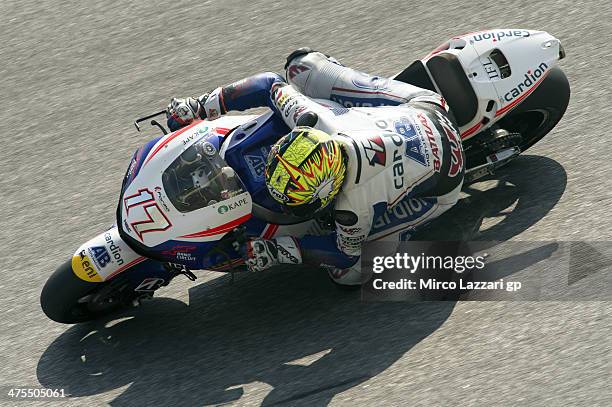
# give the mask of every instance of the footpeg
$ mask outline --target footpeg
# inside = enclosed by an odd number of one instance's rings
[[[197,276],[190,271],[185,265],[177,263],[165,263],[166,267],[169,271],[173,272],[177,275],[181,274],[186,276],[189,280],[194,281],[197,279]]]
[[[519,147],[515,146],[501,150],[486,157],[487,163],[467,170],[465,174],[464,181],[466,184],[472,182],[485,176],[494,174],[495,170],[505,165],[520,154],[521,151]]]

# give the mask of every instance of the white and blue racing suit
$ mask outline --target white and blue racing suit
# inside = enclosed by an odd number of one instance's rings
[[[329,274],[340,283],[356,283],[356,265],[364,241],[385,238],[399,239],[404,233],[442,214],[457,202],[463,181],[465,160],[459,132],[449,115],[445,102],[437,93],[390,79],[368,75],[343,66],[319,52],[297,52],[291,55],[286,68],[287,81],[275,73],[259,74],[214,90],[204,104],[208,119],[213,119],[229,111],[268,106],[280,116],[291,129],[309,117],[307,124],[330,134],[341,144],[348,157],[347,172],[343,186],[334,203],[335,233],[325,236],[305,236],[297,239],[305,262],[315,263],[336,270]]]

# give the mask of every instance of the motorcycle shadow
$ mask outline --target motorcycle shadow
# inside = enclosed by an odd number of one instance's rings
[[[175,406],[216,405],[239,400],[246,392],[250,401],[267,405],[280,404],[326,406],[335,395],[375,376],[386,369],[414,346],[437,329],[449,316],[454,306],[453,302],[409,303],[361,303],[358,292],[339,292],[323,273],[304,269],[273,271],[259,275],[240,275],[232,285],[227,275],[189,289],[189,306],[177,300],[159,298],[123,315],[130,318],[117,323],[102,321],[70,328],[50,345],[39,361],[37,372],[40,383],[47,388],[64,388],[75,397],[99,394],[130,384],[111,403],[115,405],[171,405]],[[253,382],[266,383],[256,389],[248,385]],[[321,353],[305,361],[299,359]]]
[[[505,241],[525,231],[544,217],[558,202],[566,189],[567,175],[563,167],[557,161],[542,156],[526,155],[519,157],[501,169],[494,175],[485,177],[463,188],[464,197],[451,209],[412,235],[412,240],[481,241]]]
[[[120,316],[71,327],[49,346],[39,360],[37,374],[39,382],[47,388],[65,388],[73,396],[94,396],[94,400],[106,400],[109,396],[95,396],[112,391],[112,405],[169,405],[182,406],[219,404],[239,401],[246,394],[252,404],[325,406],[336,395],[374,377],[388,368],[413,347],[440,327],[452,312],[455,302],[390,303],[362,303],[358,292],[340,292],[330,283],[325,274],[311,269],[293,269],[238,275],[233,285],[226,274],[189,289],[189,305],[169,298],[158,298]],[[439,232],[444,239],[506,240],[538,221],[556,204],[565,189],[566,177],[562,167],[554,161],[543,157],[526,156],[509,165],[497,178],[502,180],[497,186],[485,192],[474,190],[452,216],[444,216],[453,226],[431,223],[430,240]],[[487,230],[481,230],[485,218],[497,216],[501,219]]]

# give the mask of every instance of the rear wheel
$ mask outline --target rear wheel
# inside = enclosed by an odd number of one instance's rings
[[[567,77],[560,68],[555,66],[537,89],[523,102],[515,109],[497,123],[499,127],[512,132],[519,132],[522,136],[521,151],[524,151],[535,144],[556,126],[563,116],[568,106],[570,97],[570,87]]]
[[[120,278],[100,283],[93,283],[85,281],[76,276],[72,270],[71,261],[67,261],[56,270],[48,279],[41,293],[40,300],[42,309],[49,318],[59,323],[76,323],[88,321],[110,313],[124,307],[137,297],[137,293],[130,289],[128,282]]]
[[[495,129],[502,129],[511,134],[519,134],[520,138],[514,143],[523,152],[539,141],[556,126],[563,116],[569,103],[570,95],[570,87],[567,77],[560,68],[554,66],[546,78],[530,96],[493,126],[493,131],[486,131],[470,140],[465,144],[467,167],[471,168],[484,164],[487,156],[495,152],[485,145],[491,140],[491,136],[495,136]]]

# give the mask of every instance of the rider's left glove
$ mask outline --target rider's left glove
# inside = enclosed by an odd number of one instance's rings
[[[281,264],[292,264],[296,265],[302,263],[302,255],[296,240],[291,237],[281,237],[274,239],[264,239],[258,238],[248,241],[245,246],[245,263],[250,271],[262,271],[274,266]]]
[[[167,108],[166,113],[168,126],[171,131],[175,131],[183,127],[192,123],[196,119],[206,119],[206,114],[204,104],[209,95],[208,93],[196,98],[173,98]]]

